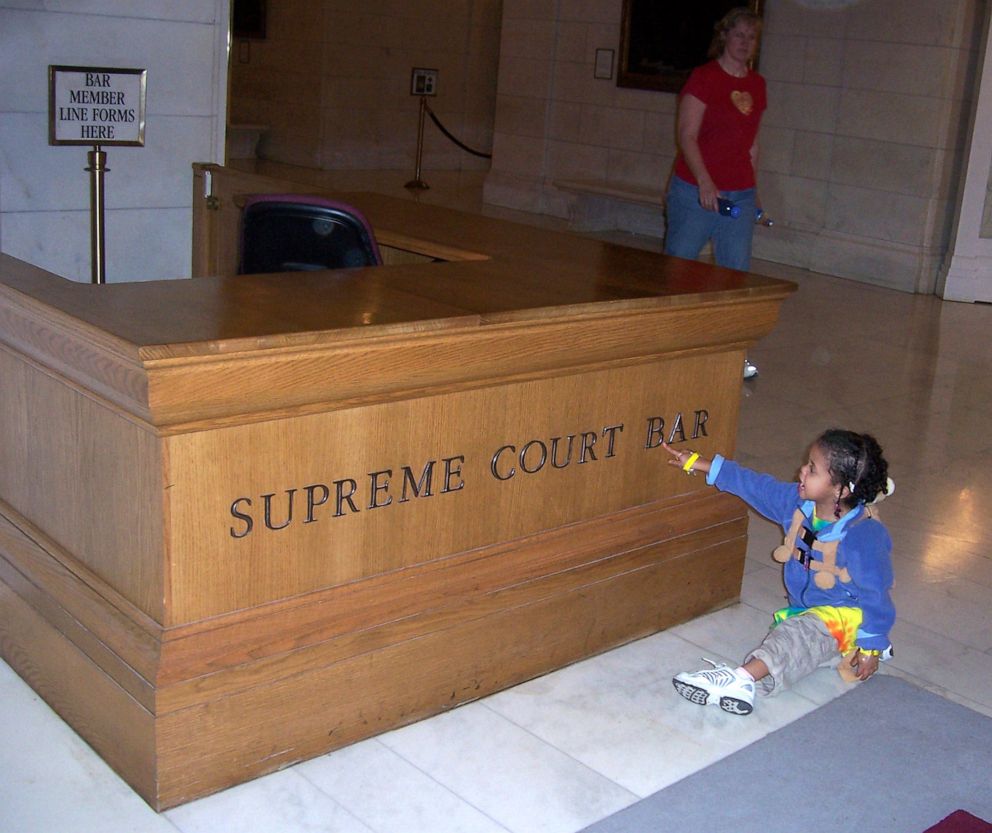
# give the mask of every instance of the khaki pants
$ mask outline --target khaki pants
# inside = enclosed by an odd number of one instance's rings
[[[770,674],[756,683],[758,692],[764,695],[772,695],[791,686],[820,667],[836,664],[840,656],[836,640],[828,631],[824,622],[813,614],[801,614],[787,619],[771,629],[759,647],[749,654],[745,662],[753,658],[762,660],[769,669]]]

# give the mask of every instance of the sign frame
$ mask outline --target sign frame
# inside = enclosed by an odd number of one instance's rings
[[[49,65],[49,146],[131,146],[143,147],[145,143],[145,118],[147,70],[142,68],[119,68],[59,65]],[[126,138],[116,138],[105,135],[96,135],[74,138],[66,138],[59,129],[66,123],[81,124],[81,119],[70,120],[55,118],[60,107],[60,94],[66,91],[70,77],[80,74],[94,75],[109,76],[136,76],[136,78],[119,78],[121,85],[130,87],[129,93],[137,92],[136,109],[133,121],[120,122],[114,121],[86,120],[86,124],[105,129],[111,126],[119,127],[123,122],[129,129]],[[111,95],[122,94],[118,87],[109,91]],[[107,89],[102,85],[97,85],[98,91]],[[108,110],[115,109],[107,105]],[[136,83],[137,90],[132,89]]]

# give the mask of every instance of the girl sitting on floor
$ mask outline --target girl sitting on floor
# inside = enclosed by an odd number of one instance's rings
[[[847,679],[867,680],[878,669],[879,660],[892,654],[889,636],[896,613],[889,594],[893,581],[890,536],[870,506],[895,489],[887,476],[888,465],[876,440],[869,435],[831,428],[813,442],[797,483],[786,483],[748,469],[718,455],[710,461],[691,451],[678,451],[665,444],[674,464],[688,473],[705,472],[709,484],[740,497],[756,511],[781,525],[786,532],[785,542],[772,556],[783,564],[789,606],[775,613],[771,632],[737,669],[708,661],[714,668],[677,674],[672,681],[680,696],[700,705],[713,704],[730,713],[747,714],[753,710],[755,691],[769,695],[784,689],[840,655],[839,672]]]

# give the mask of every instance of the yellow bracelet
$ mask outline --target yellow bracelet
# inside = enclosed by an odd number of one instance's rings
[[[865,649],[859,647],[858,650],[861,654],[868,656],[880,657],[881,651],[877,649]]]
[[[682,467],[683,471],[689,474],[695,474],[693,467],[701,455],[697,452],[692,452]]]

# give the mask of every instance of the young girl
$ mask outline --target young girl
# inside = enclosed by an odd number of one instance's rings
[[[876,440],[869,435],[831,428],[811,445],[807,462],[801,467],[798,484],[781,482],[768,475],[756,473],[716,454],[711,462],[690,451],[678,451],[665,444],[674,464],[688,473],[707,472],[707,483],[742,498],[757,512],[782,525],[787,537],[772,557],[784,563],[784,579],[790,606],[776,612],[771,632],[737,669],[710,662],[715,668],[675,675],[673,683],[680,696],[700,705],[713,704],[730,713],[749,714],[753,709],[755,691],[769,695],[789,686],[840,654],[839,672],[847,679],[867,680],[877,670],[880,658],[891,654],[889,635],[896,613],[889,594],[893,581],[890,538],[883,524],[873,516],[871,505],[895,489],[887,476],[888,465]]]

